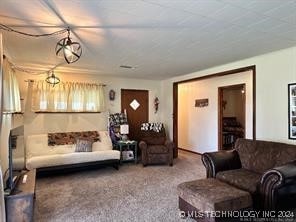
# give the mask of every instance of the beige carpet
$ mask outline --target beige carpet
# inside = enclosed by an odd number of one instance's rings
[[[179,158],[174,161],[174,167],[164,166],[148,166],[143,168],[141,164],[135,165],[131,163],[122,165],[118,171],[112,168],[106,168],[88,171],[82,171],[61,176],[54,176],[43,178],[38,178],[36,188],[35,217],[35,221],[72,221],[102,222],[119,221],[167,221],[171,222],[176,221],[190,221],[190,219],[185,220],[179,219],[178,200],[176,187],[180,183],[187,181],[205,177],[205,170],[198,155],[185,152],[180,152]]]

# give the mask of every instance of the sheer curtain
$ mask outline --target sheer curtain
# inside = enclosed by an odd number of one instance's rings
[[[18,82],[16,78],[14,70],[11,67],[6,57],[3,61],[3,111],[4,113],[8,113],[21,112],[21,108],[20,95]]]
[[[100,112],[104,111],[105,107],[104,94],[104,88],[102,85],[94,84],[82,83],[62,82],[57,85],[53,87],[43,80],[34,82],[33,88],[32,109],[33,111],[54,112]]]
[[[85,98],[85,109],[89,111],[92,111],[104,109],[105,105],[104,92],[103,86],[102,85],[86,84],[84,92]],[[96,101],[98,102],[93,102]]]
[[[2,135],[2,128],[3,124],[2,119],[3,115],[2,114],[2,108],[3,100],[2,102],[3,89],[2,81],[3,83],[3,52],[2,39],[2,35],[0,32],[0,82],[0,116],[0,138]],[[0,160],[0,221],[1,221],[5,222],[6,220],[5,210],[4,191],[3,174],[2,169],[4,170],[8,169],[5,167],[5,168],[3,167],[4,165],[2,160]],[[2,146],[3,140],[1,138],[0,144],[2,148]],[[3,157],[2,152],[0,152],[1,156],[2,157]]]

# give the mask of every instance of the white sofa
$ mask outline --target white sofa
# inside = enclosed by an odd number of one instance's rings
[[[40,170],[49,170],[52,168],[73,168],[75,165],[79,166],[91,164],[109,163],[113,164],[114,167],[118,168],[120,157],[120,152],[117,150],[113,150],[112,144],[111,140],[107,131],[99,131],[100,141],[94,142],[92,148],[92,152],[75,152],[75,145],[66,145],[48,146],[48,134],[30,135],[28,136],[26,142],[26,168],[29,170],[35,169]]]

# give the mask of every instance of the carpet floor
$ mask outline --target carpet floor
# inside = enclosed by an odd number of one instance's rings
[[[34,221],[40,221],[45,222],[49,221],[78,222],[84,222],[138,221],[148,221],[146,222],[167,221],[171,222],[178,221],[191,221],[191,219],[182,220],[179,216],[178,204],[177,185],[183,182],[197,179],[205,177],[205,170],[198,155],[185,152],[179,152],[179,158],[174,160],[174,166],[171,167],[163,165],[142,167],[141,163],[136,165],[131,163],[123,164],[118,171],[112,168],[105,168],[87,171],[82,171],[61,176],[54,176],[38,178],[36,182],[36,195]]]

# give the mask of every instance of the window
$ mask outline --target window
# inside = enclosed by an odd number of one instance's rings
[[[44,81],[35,81],[33,87],[32,110],[36,112],[99,112],[104,111],[105,106],[104,95],[104,90],[103,85],[84,83],[78,83],[62,82],[57,85],[53,86]]]

